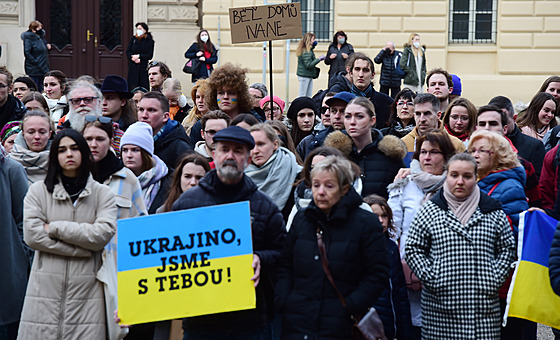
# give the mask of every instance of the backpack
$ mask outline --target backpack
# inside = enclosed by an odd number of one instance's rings
[[[399,53],[398,57],[396,58],[395,67],[395,72],[397,76],[398,77],[402,79],[403,78],[407,75],[406,74],[401,68],[400,65],[400,60],[402,56],[402,53]],[[408,67],[408,62],[407,65]]]

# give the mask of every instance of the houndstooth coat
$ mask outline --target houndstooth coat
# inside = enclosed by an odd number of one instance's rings
[[[405,248],[405,257],[408,264],[423,283],[422,300],[422,339],[500,339],[500,312],[498,291],[508,275],[510,266],[514,259],[514,237],[506,217],[499,202],[482,193],[478,206],[465,227],[461,224],[453,212],[449,209],[441,189],[432,199],[422,207],[412,222]]]

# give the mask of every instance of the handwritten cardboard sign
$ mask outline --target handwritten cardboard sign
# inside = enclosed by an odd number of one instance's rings
[[[255,290],[251,278],[254,273],[251,265],[253,260],[249,201],[237,203],[193,209],[121,220],[118,221],[118,259],[117,264],[119,315],[123,324],[134,324],[224,312],[255,308],[256,303]]]
[[[229,9],[232,43],[241,43],[300,38],[302,37],[302,27],[300,2],[292,3],[234,8]]]

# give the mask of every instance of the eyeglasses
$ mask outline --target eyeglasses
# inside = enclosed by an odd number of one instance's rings
[[[273,107],[273,110],[272,111],[276,113],[280,112],[280,108],[278,107]],[[265,108],[264,111],[266,113],[270,113],[271,111],[271,109],[269,108]]]
[[[476,154],[477,153],[485,153],[489,155],[491,155],[495,152],[489,150],[477,149],[470,149],[466,151],[466,152],[472,155]]]
[[[93,122],[98,121],[101,123],[105,124],[112,123],[112,119],[110,117],[100,116],[86,115],[84,118],[86,122]]]
[[[218,131],[216,130],[207,130],[203,131],[209,136],[211,136],[215,135]]]
[[[83,100],[84,104],[88,105],[92,103],[94,99],[98,99],[100,97],[82,97],[80,98],[75,98],[69,99],[69,102],[73,105],[80,105],[80,104]]]
[[[0,89],[3,88],[9,87],[11,85],[0,84]]]
[[[442,152],[438,150],[421,150],[420,153],[422,155],[431,155],[429,154],[436,156],[434,155],[438,155],[442,154]]]
[[[452,115],[451,114],[450,119],[456,120],[460,120],[464,122],[465,122],[469,121],[469,117],[467,116],[460,116],[456,115]]]
[[[321,115],[325,114],[325,113],[329,112],[329,107],[321,107],[320,109]]]
[[[402,101],[398,101],[397,104],[398,106],[402,106],[406,104],[408,106],[414,106],[414,102],[408,102]]]

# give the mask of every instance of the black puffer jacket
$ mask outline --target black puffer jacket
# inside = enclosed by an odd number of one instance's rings
[[[330,43],[324,62],[326,65],[330,65],[329,74],[329,80],[335,76],[339,72],[345,72],[345,66],[346,60],[342,55],[342,53],[346,53],[349,56],[353,54],[354,50],[352,44],[344,43],[339,50],[336,44]],[[336,54],[336,57],[333,59],[329,58],[331,54]]]
[[[357,164],[362,169],[362,181],[363,185],[362,196],[365,197],[371,194],[376,194],[386,198],[388,197],[387,186],[392,183],[399,169],[405,167],[403,160],[406,155],[407,151],[406,145],[399,138],[389,135],[384,137],[379,130],[373,128],[372,133],[373,142],[365,147],[361,152],[358,152],[354,146],[349,158]]]
[[[25,71],[28,76],[44,76],[50,69],[48,59],[48,54],[47,43],[41,35],[31,32],[33,31],[28,30],[20,35],[24,45],[25,67]]]
[[[182,321],[185,328],[196,330],[212,330],[217,327],[242,331],[256,330],[265,327],[267,320],[267,306],[271,307],[270,302],[272,301],[274,276],[281,254],[284,245],[286,232],[283,219],[278,208],[269,197],[259,191],[253,181],[248,176],[244,175],[240,183],[233,185],[225,185],[219,179],[215,170],[211,170],[205,177],[200,180],[199,185],[183,193],[173,206],[173,211],[222,204],[245,201],[250,201],[251,223],[254,253],[258,255],[261,261],[261,276],[259,284],[256,289],[257,303],[256,309],[189,318]]]
[[[164,127],[163,126],[164,131],[154,143],[154,153],[170,168],[174,169],[176,166],[178,161],[186,154],[193,150],[190,140],[181,124],[179,122],[169,119]]]
[[[391,87],[400,87],[402,78],[398,77],[395,71],[397,59],[402,56],[402,52],[395,50],[391,54],[389,49],[382,49],[374,59],[375,64],[382,64],[381,68],[380,85]]]
[[[362,203],[361,197],[351,188],[345,196],[332,209],[328,217],[311,202],[307,209],[299,211],[296,215],[288,235],[279,270],[275,294],[276,309],[282,314],[282,339],[351,339],[351,315],[362,316],[388,285],[389,268],[384,238],[379,221],[372,213],[359,208]],[[323,270],[318,248],[316,235],[317,227],[322,230],[330,270],[338,289],[345,298],[347,305],[345,309]]]
[[[13,96],[14,95],[9,94],[5,104],[2,106],[0,106],[0,127],[4,127],[4,125],[11,121],[22,120],[23,116],[27,112],[27,108],[20,100]]]
[[[349,92],[352,86],[352,84],[346,77],[346,71],[342,72],[340,72],[335,75],[329,79],[329,90],[326,92],[331,92],[338,93],[344,91],[345,91]]]

